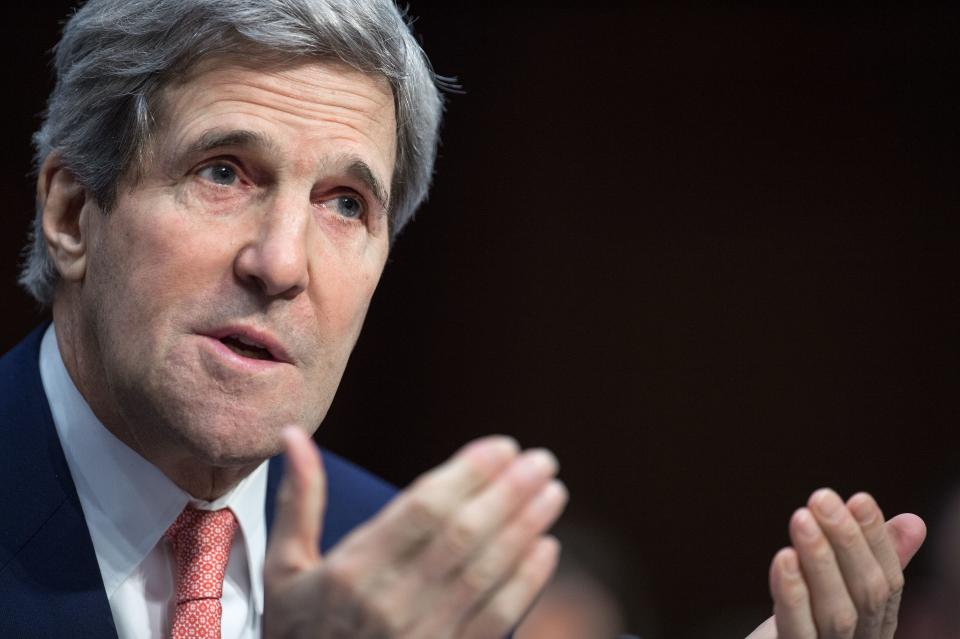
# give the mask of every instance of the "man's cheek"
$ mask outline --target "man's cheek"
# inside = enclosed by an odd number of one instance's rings
[[[354,335],[358,334],[363,322],[377,284],[378,278],[364,277],[340,278],[334,285],[335,289],[331,298],[337,300],[327,312],[328,321],[336,326],[341,334],[348,335]]]

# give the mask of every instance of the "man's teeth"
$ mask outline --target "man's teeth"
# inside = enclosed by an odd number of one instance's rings
[[[246,339],[239,335],[231,335],[221,339],[222,343],[235,352],[240,355],[250,358],[266,360],[274,360],[274,358],[268,349],[249,339]]]
[[[263,345],[259,343],[246,338],[240,335],[231,335],[230,337],[246,345],[258,348],[265,349]]]

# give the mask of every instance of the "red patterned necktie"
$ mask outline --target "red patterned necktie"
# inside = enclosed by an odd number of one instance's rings
[[[164,535],[172,544],[176,560],[176,606],[171,631],[171,639],[221,639],[221,628],[223,582],[233,538],[239,524],[230,509],[212,511],[198,510],[188,505]]]

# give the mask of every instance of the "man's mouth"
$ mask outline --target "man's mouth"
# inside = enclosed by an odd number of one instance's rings
[[[241,356],[254,359],[273,361],[277,361],[270,351],[257,343],[238,335],[228,335],[219,339],[222,343],[234,352]]]
[[[247,360],[257,360],[268,363],[285,364],[294,364],[293,360],[280,339],[267,329],[240,323],[202,331],[200,334],[210,339],[217,341],[236,355]]]

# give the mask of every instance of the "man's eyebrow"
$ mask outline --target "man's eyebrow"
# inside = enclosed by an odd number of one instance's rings
[[[355,158],[350,160],[346,170],[347,174],[363,183],[371,192],[380,205],[385,211],[389,212],[389,204],[386,190],[367,163],[359,159]]]
[[[272,149],[274,145],[267,137],[259,132],[241,129],[233,130],[224,130],[214,129],[206,131],[196,140],[190,144],[187,150],[187,155],[191,156],[206,153],[221,148],[230,147]]]
[[[275,143],[262,133],[245,129],[227,130],[214,129],[206,131],[188,146],[185,156],[190,157],[207,153],[222,148],[253,148],[277,152]],[[389,211],[388,197],[386,188],[366,162],[354,156],[348,156],[331,162],[331,167],[346,165],[345,173],[364,184],[385,211]]]

